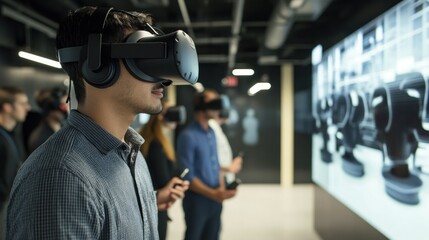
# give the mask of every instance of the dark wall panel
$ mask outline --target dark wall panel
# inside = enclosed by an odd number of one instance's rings
[[[388,239],[365,221],[319,186],[316,185],[315,191],[314,208],[314,223],[316,231],[323,240],[337,240],[341,239],[354,240],[381,240]]]

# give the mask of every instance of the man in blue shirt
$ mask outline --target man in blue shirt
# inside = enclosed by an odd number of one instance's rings
[[[166,209],[178,199],[183,197],[189,183],[174,177],[164,188],[154,191],[146,163],[139,150],[144,140],[139,134],[129,127],[138,113],[156,114],[162,110],[161,100],[164,88],[170,82],[144,79],[138,74],[132,74],[125,61],[130,59],[110,59],[106,48],[114,46],[108,43],[121,43],[129,35],[139,34],[141,30],[150,28],[150,17],[143,14],[137,14],[104,8],[84,7],[73,12],[60,24],[57,37],[57,44],[60,62],[73,81],[78,104],[77,109],[71,111],[67,124],[33,152],[21,168],[14,182],[8,211],[7,238],[11,240],[16,239],[145,239],[158,240],[157,213],[158,209]]]
[[[214,240],[219,239],[221,220],[222,202],[235,196],[237,190],[226,190],[225,185],[219,163],[217,153],[216,139],[213,129],[209,127],[208,121],[219,114],[221,107],[218,92],[208,89],[201,93],[197,93],[194,99],[195,122],[193,122],[179,134],[177,145],[177,157],[180,162],[190,170],[186,178],[190,183],[190,191],[187,192],[183,202],[183,206],[187,228],[185,235],[185,240]]]

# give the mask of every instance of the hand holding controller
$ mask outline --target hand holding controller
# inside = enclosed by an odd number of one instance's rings
[[[181,174],[180,174],[179,178],[182,180],[184,180],[184,177],[188,174],[189,170],[188,168],[185,168]],[[176,184],[172,187],[174,188],[179,185],[179,186],[182,184]]]

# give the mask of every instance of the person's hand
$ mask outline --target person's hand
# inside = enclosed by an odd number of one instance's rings
[[[238,156],[233,159],[232,164],[231,164],[229,169],[231,173],[235,173],[235,174],[242,170],[242,164],[243,160],[241,156]]]
[[[157,195],[157,200],[158,210],[163,211],[161,210],[166,210],[172,206],[176,200],[185,198],[184,197],[184,193],[188,190],[189,186],[189,181],[183,180],[179,178],[175,177],[170,180],[166,186],[161,189],[158,190]]]
[[[214,200],[219,202],[223,202],[224,200],[229,199],[235,196],[237,192],[237,189],[231,189],[231,190],[223,188],[217,188],[219,189],[215,189],[215,191],[213,197]]]

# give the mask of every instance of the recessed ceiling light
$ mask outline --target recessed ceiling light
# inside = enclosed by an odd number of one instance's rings
[[[252,76],[254,74],[254,70],[252,69],[234,69],[232,72],[233,75],[236,76]]]

